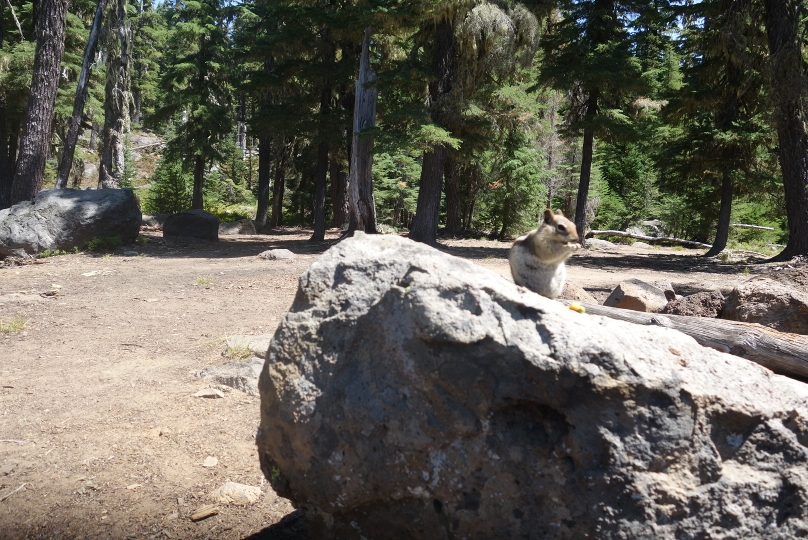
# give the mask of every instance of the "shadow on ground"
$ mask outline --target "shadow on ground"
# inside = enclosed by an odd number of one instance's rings
[[[287,515],[279,522],[275,524],[244,538],[243,540],[309,540],[306,533],[304,520],[300,512],[294,512]]]

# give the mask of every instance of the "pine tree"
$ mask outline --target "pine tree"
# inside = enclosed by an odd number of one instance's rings
[[[205,175],[208,165],[221,157],[216,147],[217,139],[231,130],[232,118],[230,103],[229,55],[230,49],[227,14],[220,0],[194,0],[184,3],[185,7],[168,8],[169,26],[172,32],[168,41],[166,68],[161,80],[166,102],[155,114],[157,119],[170,119],[176,123],[175,135],[167,144],[167,155],[181,158],[189,169],[193,170],[193,185],[192,208],[202,210]]]

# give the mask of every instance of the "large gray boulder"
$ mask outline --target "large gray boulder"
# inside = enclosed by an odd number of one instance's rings
[[[192,238],[209,241],[218,241],[219,223],[218,217],[204,210],[198,209],[194,209],[169,215],[164,221],[163,226],[163,237],[179,237]]]
[[[141,221],[141,211],[136,197],[130,189],[79,190],[73,189],[52,189],[41,191],[30,201],[24,201],[0,212],[0,256],[23,256],[36,254],[45,250],[66,250],[84,246],[92,239],[118,236],[124,244],[134,242],[138,235]]]
[[[280,495],[290,498],[306,515],[311,538],[357,539],[640,539],[788,539],[808,534],[808,387],[742,359],[699,346],[693,339],[670,329],[640,326],[578,313],[509,282],[491,271],[401,237],[357,235],[329,249],[301,277],[296,300],[276,331],[260,378],[261,420],[257,441],[262,470]]]

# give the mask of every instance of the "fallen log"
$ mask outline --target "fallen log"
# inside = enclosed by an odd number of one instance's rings
[[[642,325],[655,325],[677,330],[694,338],[699,344],[755,362],[777,373],[801,379],[808,380],[808,336],[780,332],[761,325],[719,319],[639,312],[630,310],[590,304],[582,304],[588,314],[602,316]],[[565,304],[569,305],[571,301],[561,300]]]
[[[654,237],[645,235],[629,233],[625,231],[611,230],[591,230],[584,237],[588,239],[594,236],[614,236],[631,238],[648,242],[664,242],[675,243],[697,247],[707,248],[711,248],[712,245],[699,242],[669,237]]]
[[[774,231],[775,229],[774,227],[754,225],[750,224],[733,223],[731,225],[732,227],[743,228],[762,230]]]

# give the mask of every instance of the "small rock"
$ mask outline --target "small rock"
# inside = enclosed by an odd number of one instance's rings
[[[166,517],[165,519],[168,520],[173,520],[178,518],[179,517],[179,513],[175,511],[167,516]]]
[[[230,387],[244,392],[250,395],[258,395],[258,387],[257,389],[258,378],[263,367],[264,360],[255,357],[245,360],[237,361],[218,366],[213,366],[197,373],[196,375],[206,380]]]
[[[254,222],[250,219],[243,219],[235,222],[219,223],[219,235],[253,235],[257,234]]]
[[[209,457],[206,457],[202,464],[203,467],[210,468],[214,467],[218,465],[218,460],[217,458],[212,456],[207,456]]]
[[[215,399],[222,398],[225,396],[221,391],[211,388],[207,388],[209,389],[200,390],[191,397],[199,397]]]
[[[611,242],[604,240],[595,238],[591,238],[586,240],[586,248],[592,250],[617,249],[617,245]]]
[[[290,260],[295,258],[296,256],[294,253],[287,249],[273,249],[260,253],[259,257],[269,260]]]
[[[191,521],[199,521],[218,514],[220,509],[212,505],[203,505],[196,510],[190,517]]]
[[[675,300],[677,296],[671,282],[666,280],[659,280],[652,282],[652,285],[660,289],[664,292],[666,299],[669,301]]]
[[[217,502],[224,504],[246,505],[251,504],[259,500],[262,494],[261,488],[232,482],[228,482],[211,492],[210,497]]]
[[[652,247],[650,244],[643,242],[639,241],[632,244],[633,247],[647,249],[652,249],[653,245]]]
[[[659,313],[664,309],[668,302],[666,295],[661,289],[637,279],[630,279],[620,283],[612,292],[603,305],[607,307],[614,307],[643,312]]]
[[[562,292],[558,299],[569,300],[586,303],[597,304],[598,302],[593,296],[580,286],[570,281],[566,281]]]

